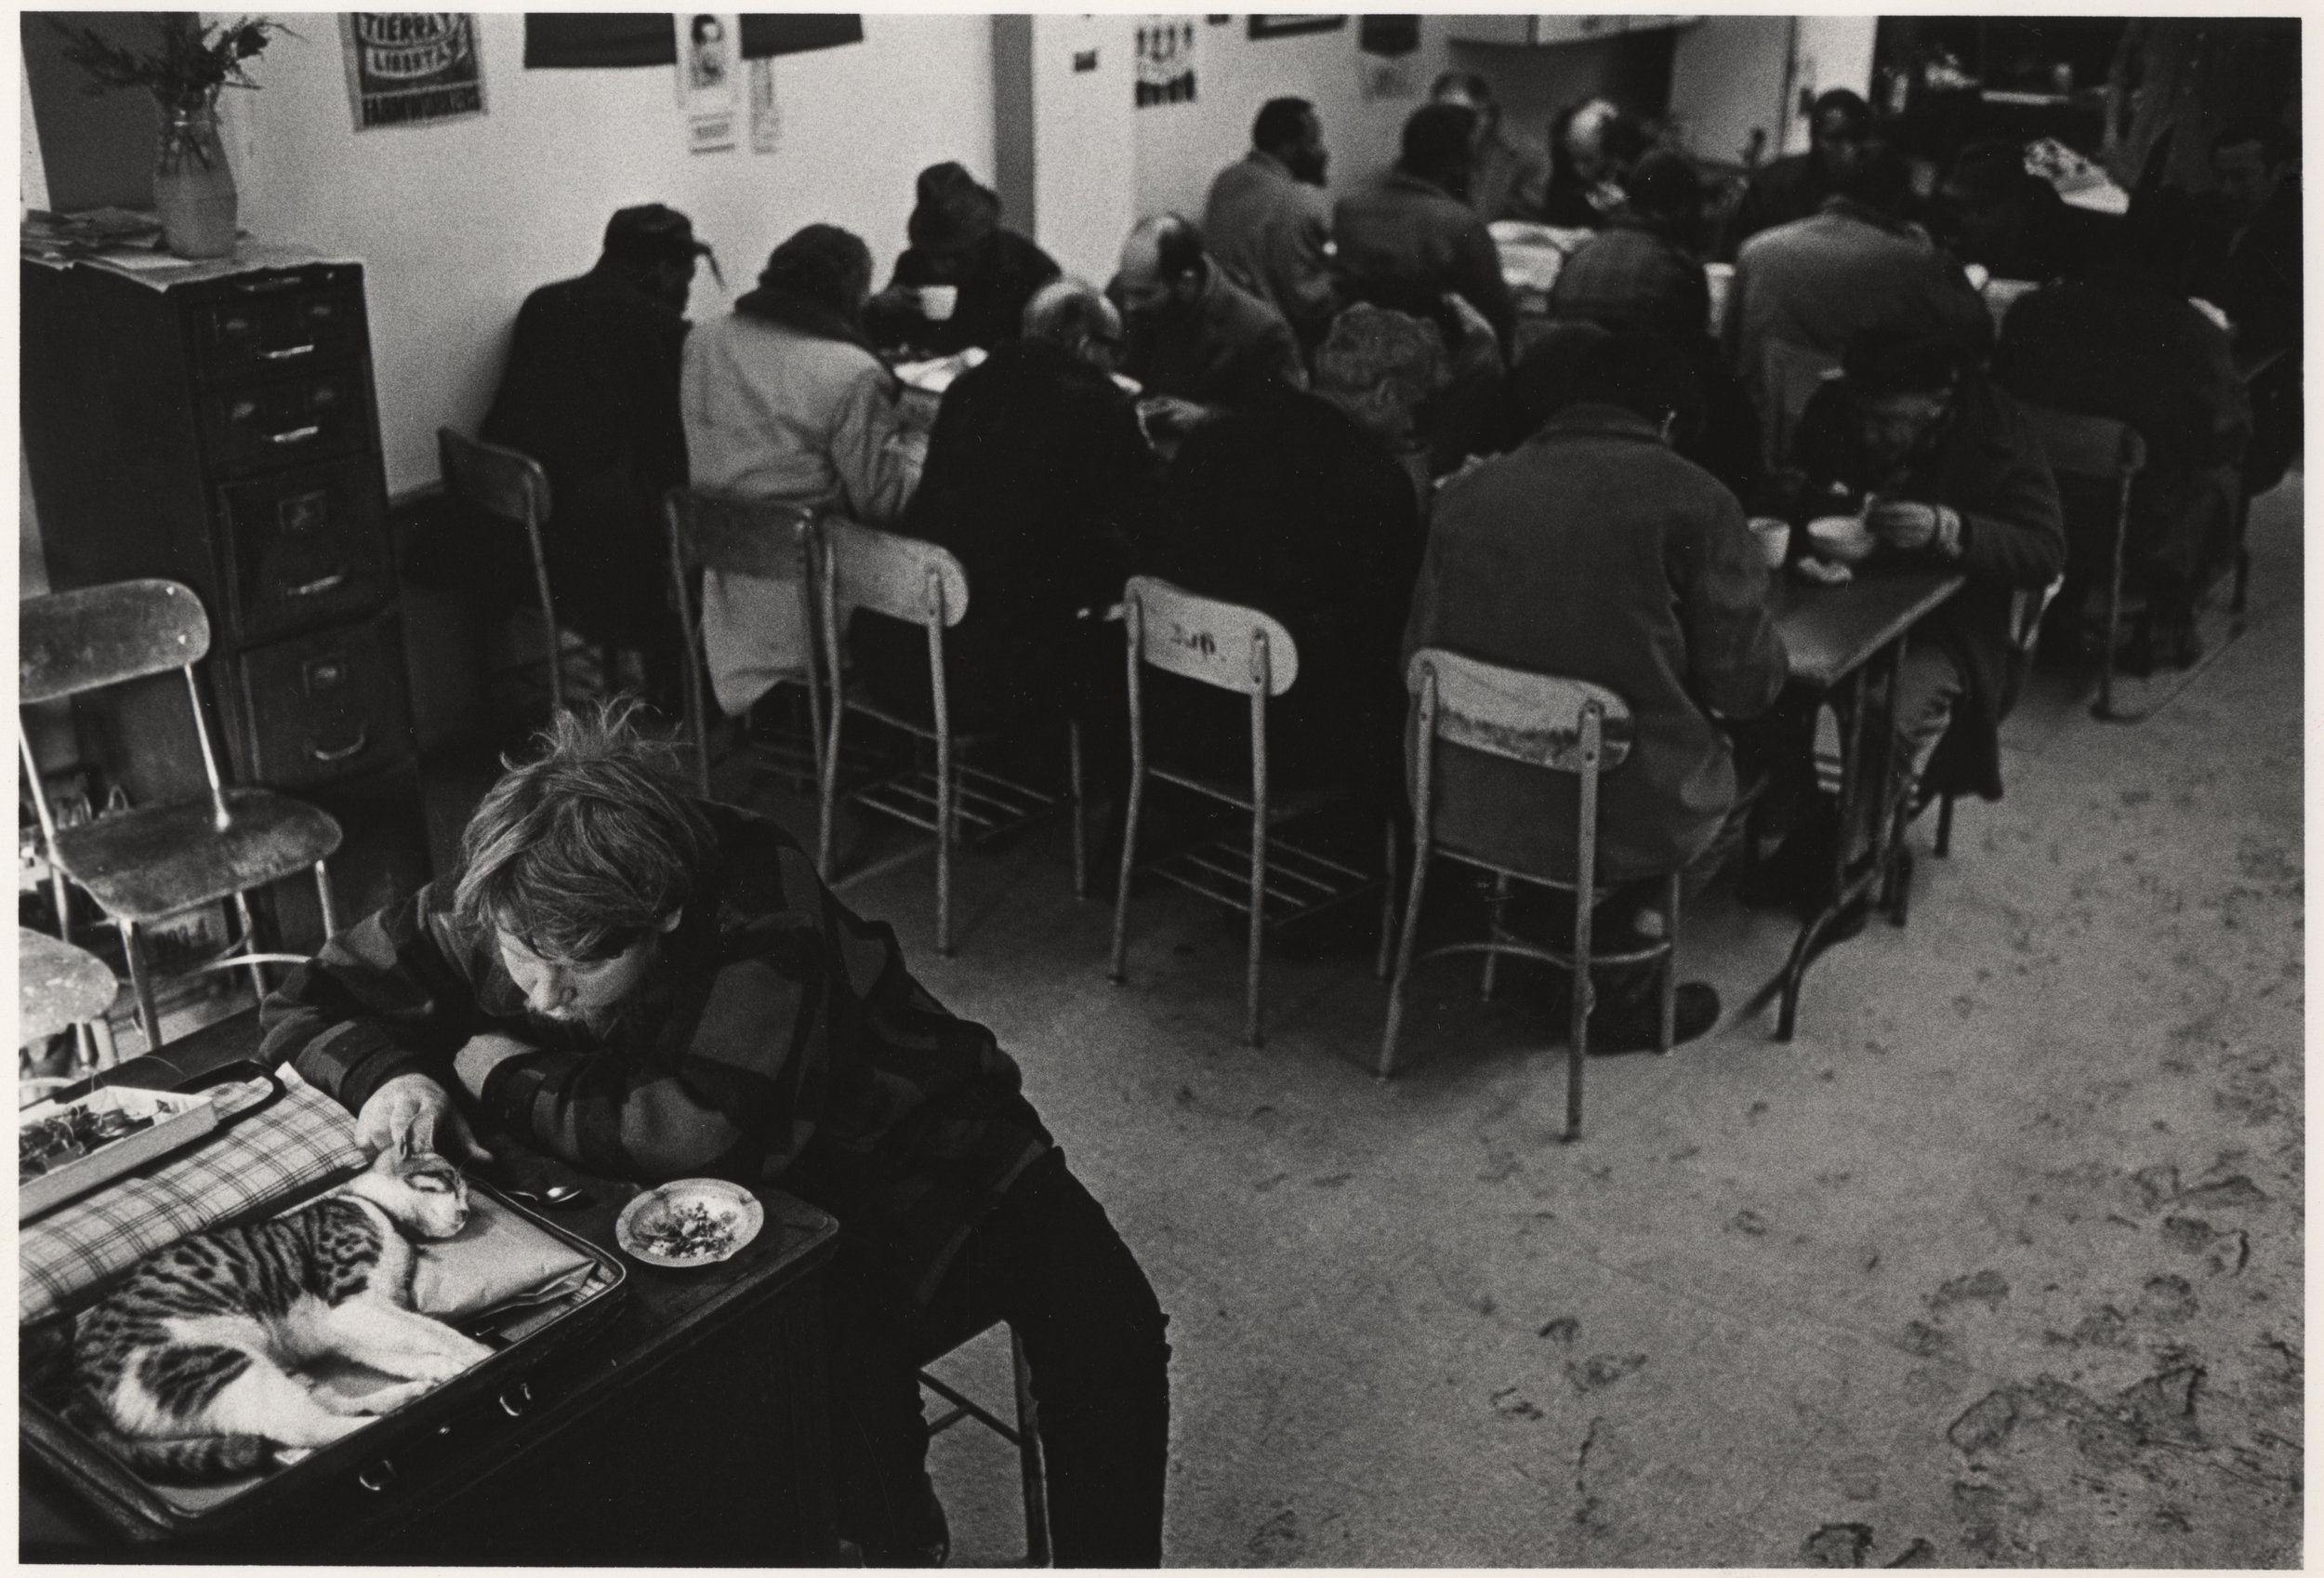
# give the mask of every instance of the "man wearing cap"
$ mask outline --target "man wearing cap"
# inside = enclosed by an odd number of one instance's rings
[[[1017,337],[1024,309],[1036,292],[1061,273],[1058,264],[1032,241],[1000,224],[1001,205],[997,194],[978,183],[960,164],[946,162],[925,168],[918,178],[916,205],[907,222],[908,248],[899,256],[890,285],[865,305],[865,327],[876,343],[903,345],[926,355],[950,355],[971,346],[988,349]]]
[[[2046,282],[2072,274],[2107,245],[2113,224],[2106,217],[2067,206],[2050,183],[2027,172],[2021,145],[2000,139],[1963,147],[1939,193],[1948,243],[1960,262],[1979,264],[1996,278]]]
[[[2019,617],[2062,571],[2067,550],[2057,494],[2040,438],[2023,408],[1980,376],[1954,337],[1889,327],[1866,331],[1848,350],[1840,378],[1826,383],[1807,404],[1791,456],[1811,484],[1833,485],[1868,502],[1866,519],[1886,559],[1955,570],[1968,584],[1914,629],[1896,676],[1892,729],[1896,770],[1908,792],[1918,783],[1995,800],[2001,794],[1997,731],[2023,677],[2023,656],[2015,638]],[[1803,867],[1829,881],[1829,863],[1810,857]]]
[[[1437,78],[1431,90],[1431,102],[1458,105],[1471,110],[1477,117],[1467,199],[1471,207],[1487,223],[1504,219],[1540,221],[1551,171],[1545,146],[1526,146],[1509,138],[1504,129],[1501,111],[1487,79],[1472,72],[1446,72]]]
[[[1647,154],[1618,182],[1625,198],[1606,229],[1578,247],[1562,266],[1550,297],[1551,315],[1562,320],[1585,319],[1616,330],[1633,329],[1654,332],[1678,345],[1691,344],[1708,333],[1708,288],[1703,266],[1691,244],[1702,209],[1700,184],[1684,158],[1667,150]]]
[[[1327,159],[1318,117],[1309,100],[1283,97],[1263,104],[1253,125],[1251,152],[1219,174],[1210,188],[1202,225],[1213,258],[1234,282],[1276,309],[1304,344],[1313,346],[1327,332],[1335,301],[1327,252],[1331,214],[1323,192]]]
[[[663,599],[661,499],[666,491],[688,482],[688,456],[679,402],[680,359],[689,325],[684,315],[697,258],[708,254],[685,215],[657,203],[620,209],[605,227],[602,255],[588,274],[535,289],[519,311],[501,383],[480,432],[484,440],[520,450],[541,464],[548,480],[552,513],[542,533],[559,618],[592,641],[641,652],[650,692],[668,702],[677,633]],[[529,563],[483,572],[491,579],[513,568],[513,585],[529,590]]]
[[[1723,256],[1733,259],[1742,242],[1762,232],[1814,215],[1855,172],[1861,170],[1878,154],[1872,112],[1861,96],[1848,89],[1835,89],[1820,95],[1811,107],[1811,146],[1806,152],[1778,159],[1752,176],[1739,206],[1727,224],[1723,245]]]

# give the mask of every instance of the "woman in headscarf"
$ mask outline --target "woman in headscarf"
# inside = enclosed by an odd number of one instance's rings
[[[918,460],[903,436],[895,379],[873,352],[861,326],[872,272],[869,252],[858,236],[834,226],[805,226],[773,251],[755,290],[739,299],[732,314],[696,328],[686,343],[682,373],[682,411],[694,487],[727,497],[786,502],[877,525],[900,516],[918,480]],[[808,641],[792,590],[752,577],[705,571],[703,639],[717,700],[726,714],[738,716],[772,686],[807,672]]]
[[[900,255],[890,285],[872,300],[866,316],[874,337],[881,345],[905,345],[928,355],[950,355],[971,346],[989,349],[1017,337],[1023,312],[1037,290],[1060,275],[1060,266],[1031,240],[1000,225],[1001,201],[957,163],[946,162],[925,168],[918,178],[916,205],[907,223],[908,249]]]

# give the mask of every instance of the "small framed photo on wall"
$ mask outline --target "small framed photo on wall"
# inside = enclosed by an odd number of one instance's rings
[[[1310,33],[1337,31],[1344,28],[1348,20],[1346,15],[1252,14],[1249,18],[1248,36],[1254,41]]]

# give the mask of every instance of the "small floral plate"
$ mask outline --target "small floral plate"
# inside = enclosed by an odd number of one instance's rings
[[[740,1185],[715,1179],[689,1179],[667,1183],[633,1198],[623,1210],[614,1226],[619,1247],[646,1264],[671,1268],[693,1268],[725,1261],[754,1240],[763,1227],[766,1213],[760,1202]]]

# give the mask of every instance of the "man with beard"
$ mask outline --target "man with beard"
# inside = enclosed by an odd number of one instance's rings
[[[697,257],[708,255],[684,214],[657,204],[622,209],[606,225],[601,257],[588,273],[534,290],[519,312],[505,372],[480,436],[534,457],[548,475],[552,512],[542,532],[559,618],[594,642],[642,652],[650,693],[666,705],[673,699],[675,626],[663,603],[661,499],[666,491],[688,482],[688,456],[679,396],[680,358],[689,325],[684,315]],[[415,571],[422,579],[448,579],[530,596],[532,567],[519,547],[505,564],[469,564],[490,543],[514,543],[508,534],[463,534],[464,540],[429,540]]]
[[[1211,187],[1202,224],[1214,259],[1235,283],[1280,312],[1303,344],[1313,345],[1327,331],[1335,305],[1327,259],[1330,214],[1322,192],[1327,162],[1318,117],[1309,100],[1280,97],[1263,105],[1252,126],[1252,152],[1220,173]]]
[[[905,345],[926,355],[949,355],[971,346],[988,349],[1016,338],[1023,311],[1036,291],[1060,274],[1059,265],[1033,242],[998,223],[1002,205],[996,193],[976,182],[961,165],[950,161],[927,167],[918,178],[916,205],[907,223],[908,249],[899,257],[890,285],[865,304],[865,328],[876,342]]]
[[[1477,116],[1465,106],[1438,102],[1416,110],[1405,125],[1399,163],[1370,188],[1340,200],[1334,220],[1339,266],[1352,297],[1375,297],[1382,287],[1432,297],[1449,292],[1460,294],[1492,326],[1505,351],[1512,342],[1516,312],[1501,272],[1499,250],[1484,220],[1466,203]]]
[[[1274,386],[1303,388],[1306,380],[1294,335],[1279,311],[1234,283],[1206,251],[1202,232],[1192,221],[1173,212],[1139,222],[1123,245],[1119,272],[1107,291],[1127,320],[1123,371],[1142,385],[1148,399],[1141,405],[1151,432],[1165,438],[1184,432],[1214,407],[1247,407]]]

